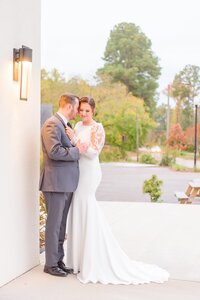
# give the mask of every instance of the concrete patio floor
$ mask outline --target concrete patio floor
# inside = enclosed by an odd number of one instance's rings
[[[0,300],[63,300],[67,299],[74,300],[200,300],[200,283],[194,282],[174,280],[170,280],[166,283],[162,284],[156,284],[154,283],[135,286],[133,285],[126,286],[122,285],[115,285],[89,284],[84,285],[79,282],[74,275],[70,275],[66,278],[59,278],[51,276],[42,272],[44,266],[40,265],[0,289]]]

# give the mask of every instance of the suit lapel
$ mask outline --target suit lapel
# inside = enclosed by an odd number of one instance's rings
[[[59,118],[59,120],[62,124],[64,127],[65,130],[66,128],[66,126],[64,122],[60,116],[56,113],[54,115],[58,120]],[[66,137],[70,143],[72,145],[70,140],[67,134],[66,133]]]
[[[64,122],[60,116],[56,113],[55,112],[54,116],[59,119],[62,124],[63,124],[64,128],[66,128],[66,126]]]

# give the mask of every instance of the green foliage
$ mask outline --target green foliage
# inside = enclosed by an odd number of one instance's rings
[[[158,87],[157,80],[160,74],[160,68],[158,63],[158,59],[151,50],[151,42],[141,30],[139,27],[132,23],[124,23],[117,24],[111,32],[104,54],[104,58],[105,64],[103,68],[98,70],[98,74],[108,74],[112,78],[114,82],[122,82],[134,96],[144,99],[145,104],[152,113],[155,107],[155,102],[154,98],[156,89]]]
[[[138,119],[139,129],[139,140],[140,144],[144,143],[148,133],[151,128],[152,128],[156,125],[145,110],[143,101],[131,95],[131,93],[127,94],[125,86],[119,83],[112,83],[109,77],[102,77],[97,86],[93,90],[93,95],[97,102],[98,109],[96,119],[103,123],[106,131],[106,142],[111,145],[119,147],[123,151],[133,151],[136,147],[136,118]]]
[[[49,103],[53,104],[54,111],[58,110],[58,100],[61,94],[68,92],[72,93],[78,96],[88,95],[91,94],[92,86],[91,86],[85,81],[78,77],[71,78],[69,81],[66,81],[63,74],[61,73],[56,69],[54,69],[49,72],[48,73],[45,69],[41,69],[41,99],[42,103]]]
[[[141,154],[140,157],[140,161],[141,163],[150,164],[156,164],[157,162],[155,158],[150,154]]]
[[[193,124],[194,120],[194,118],[193,107],[188,105],[184,105],[186,106],[182,109],[181,114],[181,118],[180,122],[184,131],[186,129]]]
[[[41,191],[40,196],[40,216],[39,223],[40,221],[39,233],[40,249],[44,248],[45,242],[45,231],[46,225],[47,213],[46,209],[45,200],[43,195]]]
[[[191,65],[186,65],[179,73],[175,75],[174,82],[176,85],[174,90],[173,91],[173,95],[177,97],[178,96],[182,99],[184,100],[184,104],[193,104],[194,98],[198,96],[200,91],[200,68],[199,66]]]
[[[50,72],[48,72],[44,69],[42,69],[41,72],[41,99],[42,103],[49,103],[53,104],[54,112],[58,107],[58,99],[60,95],[66,91],[65,86],[65,80],[63,74],[59,73],[59,71],[55,69],[54,69]]]
[[[174,171],[183,172],[191,170],[191,169],[188,168],[184,166],[174,163],[171,165],[171,167]]]
[[[126,152],[120,151],[120,148],[118,147],[104,146],[104,147],[100,154],[100,162],[112,162],[123,161],[127,160],[127,156]]]
[[[176,149],[175,147],[175,149],[168,146],[166,146],[163,152],[162,158],[160,164],[162,166],[172,166],[176,161],[176,157],[179,157],[182,152],[180,149]]]
[[[184,130],[193,124],[193,119],[194,113],[193,115],[194,99],[199,96],[200,88],[200,67],[193,65],[186,65],[179,73],[175,75],[173,82],[170,88],[170,96],[174,99],[176,103],[175,114],[175,123],[180,123]]]
[[[193,154],[194,152],[194,145],[188,145],[187,147],[187,151]]]
[[[167,105],[163,104],[162,104],[158,106],[157,106],[153,114],[154,120],[156,121],[157,125],[157,129],[160,131],[164,131],[164,130],[166,131],[166,123],[167,109]]]
[[[184,166],[183,166],[175,163],[171,165],[171,169],[178,172],[198,172],[199,174],[200,170],[199,168],[191,168]]]
[[[68,81],[65,81],[62,75],[56,69],[49,72],[42,70],[42,78],[41,82],[42,88],[42,102],[53,103],[54,111],[58,108],[58,99],[61,93],[68,92],[76,94],[77,96],[90,95],[95,99],[96,105],[95,120],[103,123],[106,133],[106,143],[112,146],[118,147],[123,157],[126,151],[133,151],[136,147],[136,114],[139,126],[139,143],[143,145],[150,129],[154,127],[155,125],[154,121],[150,118],[149,113],[145,111],[143,100],[135,97],[130,93],[127,94],[127,89],[122,83],[112,83],[110,78],[107,76],[102,76],[97,78],[97,83],[94,87],[82,79],[78,78],[73,78]]]
[[[43,158],[42,149],[40,152],[40,171],[41,173],[43,162]]]
[[[152,176],[149,180],[145,180],[143,186],[143,193],[148,193],[150,196],[151,202],[159,202],[159,199],[161,195],[161,186],[163,183],[163,181],[159,180],[158,179],[156,175],[152,175]]]
[[[171,155],[168,153],[164,153],[162,156],[161,163],[160,161],[160,166],[170,166],[175,163],[175,159],[173,155]]]
[[[80,97],[82,97],[84,95],[91,95],[93,90],[93,86],[92,86],[85,80],[79,77],[74,77],[67,81],[66,84],[66,91],[70,91],[70,93],[72,93]]]

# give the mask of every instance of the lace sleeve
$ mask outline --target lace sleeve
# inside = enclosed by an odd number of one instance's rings
[[[84,155],[91,159],[95,157],[96,156],[98,156],[102,149],[104,145],[105,141],[105,134],[104,129],[101,123],[97,123],[91,127],[90,144],[88,149],[86,153],[84,153]]]

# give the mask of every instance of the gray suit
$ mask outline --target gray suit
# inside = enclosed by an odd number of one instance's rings
[[[78,164],[79,156],[79,152],[78,148],[72,146],[68,137],[65,132],[65,124],[59,115],[55,114],[44,123],[41,132],[43,155],[43,167],[40,180],[40,189],[44,194],[48,216],[47,216],[45,240],[46,262],[47,267],[57,266],[58,261],[62,261],[64,254],[63,244],[65,236],[67,216],[73,193],[77,187],[79,176],[79,168]]]

